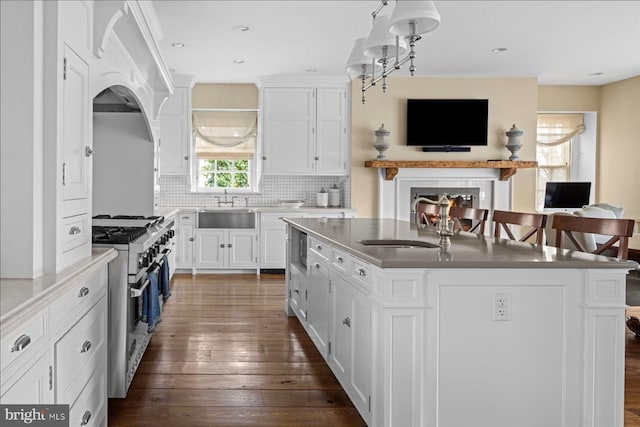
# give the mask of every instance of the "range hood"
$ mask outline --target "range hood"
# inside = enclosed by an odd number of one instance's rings
[[[133,95],[130,90],[123,86],[112,86],[100,92],[93,100],[93,112],[129,112],[140,113],[141,109],[136,99]]]

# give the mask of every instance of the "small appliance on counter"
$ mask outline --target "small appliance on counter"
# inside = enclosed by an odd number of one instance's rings
[[[327,207],[329,203],[329,195],[325,189],[326,188],[322,188],[316,195],[316,205],[319,207]]]

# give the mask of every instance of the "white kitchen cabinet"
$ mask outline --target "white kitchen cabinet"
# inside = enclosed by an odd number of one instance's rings
[[[6,385],[3,384],[0,393],[0,403],[4,405],[13,404],[42,404],[53,403],[53,395],[51,379],[51,370],[50,353],[48,350],[31,365],[16,379]]]
[[[347,87],[328,88],[306,87],[293,88],[289,87],[266,87],[263,92],[264,123],[263,128],[263,171],[264,175],[349,175],[349,142],[347,102]]]
[[[253,229],[235,229],[231,230],[211,229],[197,229],[195,233],[195,269],[234,269],[257,268],[257,232]]]
[[[92,108],[89,93],[89,66],[69,46],[64,45],[63,95],[63,136],[62,140],[63,150],[62,177],[63,201],[80,200],[85,200],[89,197],[90,185],[91,164],[90,159],[92,147],[90,129],[90,121]],[[65,212],[75,214],[87,212],[88,205],[84,204],[85,210]]]
[[[353,217],[352,213],[347,211],[337,212],[329,212],[315,213],[302,211],[293,213],[291,211],[260,213],[260,268],[265,269],[284,269],[286,265],[286,224],[280,219],[284,217],[291,218],[298,218],[302,217],[317,218],[336,218]]]
[[[296,315],[303,320],[306,318],[306,299],[304,293],[306,289],[306,272],[300,272],[296,267],[292,267],[290,271],[289,299],[291,308]]]
[[[162,107],[159,117],[160,127],[160,175],[189,175],[189,169],[191,130],[191,87],[175,87],[173,95],[167,99]]]
[[[195,212],[181,212],[176,217],[176,228],[175,243],[176,241],[175,267],[179,269],[187,268],[189,269],[193,268],[194,261],[193,257],[194,249],[194,236]]]
[[[315,257],[308,257],[309,263],[307,285],[307,317],[306,319],[310,337],[322,355],[327,358],[329,337],[329,294],[330,288],[329,271],[326,263]]]

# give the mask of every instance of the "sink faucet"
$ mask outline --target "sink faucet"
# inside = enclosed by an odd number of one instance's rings
[[[220,200],[220,196],[214,196],[217,200],[218,207],[221,207],[222,205],[226,206],[230,205],[232,208],[235,204],[235,200],[237,199],[237,196],[232,196],[231,200],[228,200],[227,189],[224,189],[224,200]]]
[[[417,197],[412,203],[411,209],[411,213],[415,215],[417,211],[417,204],[421,202],[425,202],[431,204],[440,205],[440,218],[437,224],[437,233],[443,237],[448,238],[448,236],[453,234],[451,227],[449,225],[450,221],[449,216],[450,201],[445,192],[445,194],[440,195],[438,200],[434,201],[423,197]]]

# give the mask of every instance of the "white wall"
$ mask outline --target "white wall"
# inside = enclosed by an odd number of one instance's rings
[[[42,109],[43,79],[42,61],[43,49],[43,3],[37,2],[0,1],[0,63],[2,67],[0,74],[1,109],[0,166],[0,205],[2,209],[0,216],[0,275],[4,278],[33,278],[43,273],[43,127],[43,113]]]

